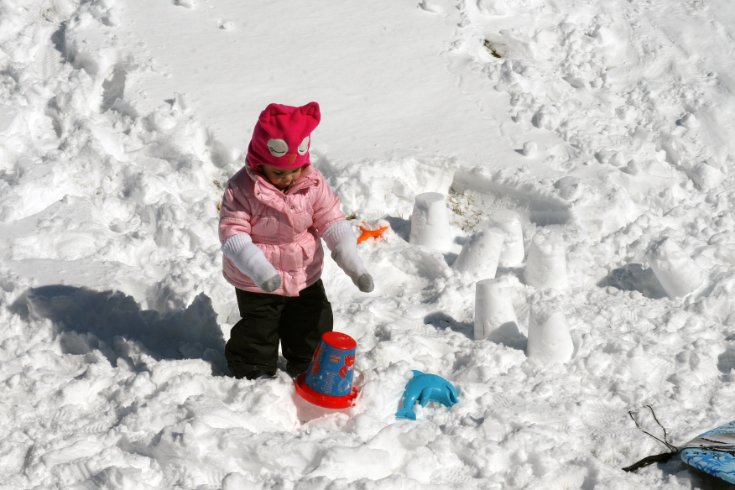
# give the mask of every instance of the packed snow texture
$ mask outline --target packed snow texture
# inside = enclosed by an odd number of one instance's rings
[[[689,470],[677,459],[627,474],[620,468],[666,448],[636,428],[628,412],[637,413],[644,429],[660,434],[647,405],[651,405],[676,445],[735,417],[735,188],[732,169],[735,152],[735,8],[729,0],[555,0],[476,0],[257,2],[198,0],[0,0],[0,488],[215,489],[719,488],[717,481]],[[335,328],[357,339],[358,403],[348,411],[323,411],[300,400],[285,372],[270,380],[236,380],[228,376],[222,348],[238,315],[233,288],[223,280],[216,226],[223,183],[239,169],[256,116],[269,101],[301,106],[312,99],[320,102],[324,120],[313,136],[313,162],[329,179],[354,223],[390,223],[391,232],[358,248],[377,285],[373,293],[361,294],[331,260],[322,276],[335,313]],[[394,419],[412,369],[443,376],[461,392],[458,405],[417,407],[417,421]],[[448,235],[432,235],[431,222],[414,215],[417,197],[430,194],[441,207]],[[423,245],[411,239],[420,230],[430,237]],[[491,228],[493,240],[479,239]]]

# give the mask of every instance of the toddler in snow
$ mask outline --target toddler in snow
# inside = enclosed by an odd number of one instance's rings
[[[323,269],[323,252],[320,239],[325,241],[334,259],[362,292],[373,291],[373,280],[358,257],[355,236],[340,207],[340,202],[318,170],[310,165],[310,135],[320,121],[320,109],[315,101],[300,107],[271,104],[259,115],[247,152],[246,165],[229,180],[222,201],[219,225],[219,236],[222,243],[224,276],[235,288],[241,320],[233,327],[225,351],[228,366],[234,377],[251,379],[275,375],[280,340],[289,375],[295,376],[306,370],[323,333],[333,329],[333,314],[320,277]]]

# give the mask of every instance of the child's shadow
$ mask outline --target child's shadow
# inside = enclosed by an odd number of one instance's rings
[[[142,310],[134,298],[118,291],[99,292],[84,288],[61,285],[53,285],[29,289],[11,306],[11,310],[27,320],[47,318],[52,321],[57,329],[61,348],[64,353],[81,355],[98,350],[116,367],[120,358],[135,366],[132,354],[138,349],[157,360],[202,358],[211,365],[213,374],[218,375],[227,373],[224,357],[224,339],[217,322],[210,298],[202,293],[185,310],[163,313],[151,310]]]

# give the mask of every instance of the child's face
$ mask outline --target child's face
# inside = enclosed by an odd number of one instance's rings
[[[295,169],[283,169],[265,164],[261,165],[264,174],[269,181],[271,183],[279,189],[284,191],[291,187],[301,175],[304,167],[300,167]]]

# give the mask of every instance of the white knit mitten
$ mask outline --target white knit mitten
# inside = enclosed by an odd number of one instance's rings
[[[225,256],[244,274],[253,280],[258,287],[267,292],[271,292],[277,289],[281,284],[281,278],[275,268],[266,258],[262,250],[252,242],[250,235],[244,233],[231,236],[226,240],[222,246],[222,250]]]
[[[367,271],[358,255],[357,250],[356,238],[349,223],[343,220],[335,223],[328,228],[322,236],[331,252],[332,257],[338,265],[352,280],[355,285],[363,292],[371,292],[374,288],[374,282],[372,277]]]

